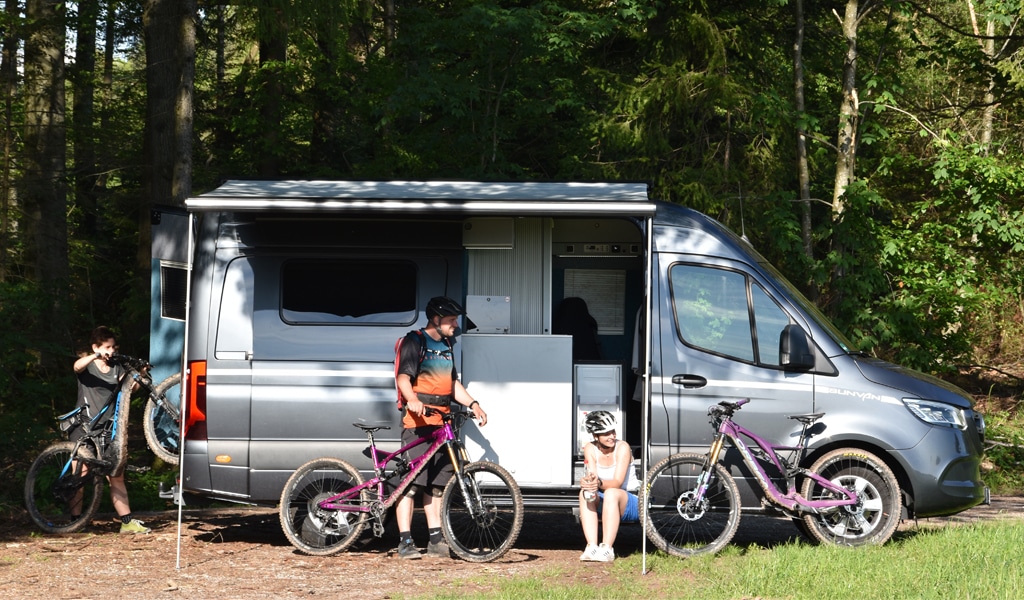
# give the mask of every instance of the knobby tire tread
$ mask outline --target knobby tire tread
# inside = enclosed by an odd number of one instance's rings
[[[315,556],[330,556],[344,551],[359,539],[368,522],[368,513],[319,509],[316,502],[361,484],[364,480],[358,470],[349,463],[340,459],[324,457],[311,460],[298,468],[287,481],[283,489],[279,509],[280,524],[289,542],[301,552]],[[365,506],[370,503],[370,491],[364,488],[353,502]]]
[[[451,551],[458,557],[470,562],[489,562],[501,558],[513,547],[522,527],[524,512],[523,500],[520,488],[510,473],[495,463],[480,461],[466,464],[463,472],[469,491],[473,493],[473,483],[482,493],[482,498],[486,512],[477,518],[472,517],[466,509],[466,499],[459,484],[459,475],[454,475],[444,489],[441,508],[442,530]],[[490,475],[480,478],[481,473]]]
[[[681,508],[682,498],[695,490],[695,481],[706,463],[707,456],[695,454],[677,454],[665,458],[649,469],[640,497],[641,522],[645,523],[646,536],[661,550],[675,556],[686,557],[693,555],[718,552],[731,541],[738,527],[741,513],[741,503],[738,488],[733,478],[721,464],[714,465],[706,497],[706,510],[693,513],[684,513]]]
[[[158,431],[156,425],[157,421],[171,420],[165,410],[151,396],[147,401],[144,411],[143,424],[144,433],[147,444],[151,451],[159,458],[168,464],[175,465],[179,464],[180,436],[180,421],[173,421],[178,427],[172,431]],[[165,396],[168,390],[181,383],[181,372],[168,376],[153,389],[153,396]],[[173,440],[174,444],[170,447],[164,445],[163,440]],[[178,408],[180,413],[180,404]]]
[[[853,514],[844,506],[817,515],[811,514],[804,516],[802,531],[809,536],[812,542],[847,546],[880,545],[889,540],[899,524],[902,512],[901,495],[898,481],[889,467],[880,459],[870,452],[853,448],[842,448],[829,452],[814,462],[810,470],[829,480],[856,489],[863,496],[862,505]],[[801,494],[808,499],[834,498],[832,494],[808,477],[804,481]]]
[[[61,470],[71,457],[75,446],[75,442],[63,441],[49,446],[34,460],[26,476],[24,496],[29,515],[39,528],[48,533],[63,534],[79,531],[89,523],[98,511],[101,502],[104,485],[104,477],[95,473],[95,469],[80,482],[83,495],[81,515],[75,519],[70,518],[70,506],[55,495],[55,485],[60,486],[58,478]],[[87,441],[78,449],[78,455],[88,458],[95,458],[94,452],[86,448]],[[71,486],[77,487],[79,483],[73,481],[77,476],[72,475],[62,478],[65,483],[70,481]]]

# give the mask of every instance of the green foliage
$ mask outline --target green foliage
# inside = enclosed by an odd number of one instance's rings
[[[983,471],[983,480],[992,490],[994,494],[1020,494],[1024,487],[1024,423],[1018,414],[1011,412],[998,412],[986,417],[987,430],[986,437],[990,444],[985,453],[986,462]]]

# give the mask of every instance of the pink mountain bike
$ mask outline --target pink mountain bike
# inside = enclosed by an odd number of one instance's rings
[[[367,525],[372,523],[374,536],[383,536],[386,515],[433,456],[444,448],[453,465],[454,475],[445,487],[441,500],[442,532],[450,548],[458,557],[471,562],[488,562],[500,558],[514,545],[522,526],[524,511],[521,491],[512,476],[497,464],[485,461],[469,462],[466,452],[458,437],[458,430],[469,415],[463,411],[443,414],[444,424],[429,437],[423,437],[391,453],[377,450],[373,433],[391,427],[356,423],[352,424],[366,432],[374,476],[365,482],[358,469],[341,459],[327,457],[311,460],[297,469],[285,484],[280,503],[280,519],[285,536],[299,551],[318,556],[334,555],[350,547],[360,536]],[[423,444],[431,444],[426,453],[410,462],[403,458],[405,451]]]
[[[801,467],[811,426],[825,413],[789,416],[803,425],[796,446],[772,444],[731,420],[733,416],[749,399],[733,402],[723,401],[707,410],[716,433],[708,454],[675,454],[664,459],[649,469],[640,503],[648,538],[662,551],[678,556],[718,552],[730,541],[738,528],[741,504],[738,488],[729,470],[719,462],[726,440],[739,452],[744,464],[761,488],[763,506],[791,517],[802,532],[815,542],[854,546],[883,543],[891,537],[901,518],[901,496],[898,481],[889,467],[875,455],[858,448],[837,448],[822,455],[808,468]]]

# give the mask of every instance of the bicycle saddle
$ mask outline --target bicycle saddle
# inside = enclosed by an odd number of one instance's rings
[[[373,432],[381,430],[388,430],[392,427],[385,425],[369,425],[362,423],[356,422],[352,425],[363,430],[367,432]]]
[[[805,424],[809,424],[813,423],[824,416],[826,413],[811,413],[813,414],[793,415],[788,416],[789,419],[793,419]]]

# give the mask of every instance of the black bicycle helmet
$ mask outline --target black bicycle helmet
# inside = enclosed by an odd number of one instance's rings
[[[445,296],[431,298],[426,305],[426,314],[428,319],[432,319],[436,316],[440,317],[457,316],[461,316],[466,313],[460,304],[454,300]]]
[[[585,419],[585,427],[589,434],[596,435],[606,433],[616,429],[616,420],[614,415],[607,411],[599,410],[588,413]]]

